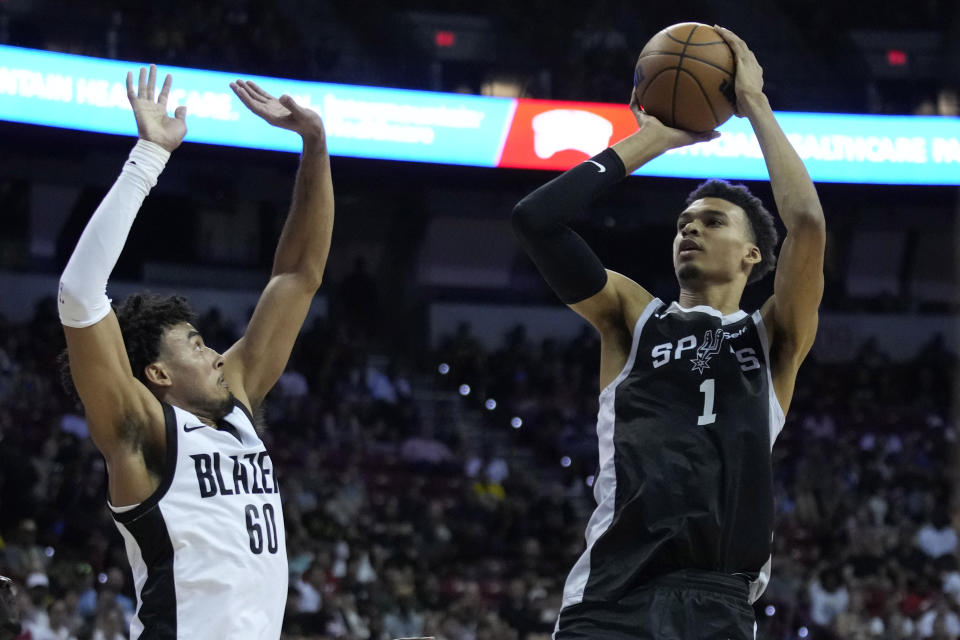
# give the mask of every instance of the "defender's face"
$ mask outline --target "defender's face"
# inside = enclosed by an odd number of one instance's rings
[[[199,332],[190,323],[180,323],[168,329],[163,336],[160,357],[167,370],[171,382],[170,391],[174,397],[181,398],[189,406],[184,408],[218,419],[232,410],[232,396],[223,375],[224,358],[217,352],[205,345]]]
[[[745,271],[749,274],[749,265],[759,261],[759,250],[753,242],[753,234],[746,214],[740,206],[721,198],[709,197],[694,201],[678,216],[676,233],[673,244],[673,261],[676,274],[681,285],[711,282],[726,282],[734,279],[736,275]]]

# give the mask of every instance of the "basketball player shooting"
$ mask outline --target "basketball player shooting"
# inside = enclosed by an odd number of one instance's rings
[[[521,243],[559,298],[592,324],[602,334],[598,426],[600,469],[593,487],[597,505],[586,528],[586,548],[568,576],[554,636],[555,640],[701,639],[744,640],[755,637],[756,628],[752,606],[769,581],[774,512],[770,453],[789,406],[798,369],[814,341],[822,292],[825,222],[815,188],[801,160],[778,125],[763,89],[762,69],[744,42],[728,30],[719,29],[736,58],[735,96],[738,114],[749,119],[765,158],[776,206],[786,230],[774,279],[774,295],[752,315],[739,308],[744,287],[774,270],[777,237],[771,213],[745,187],[711,179],[692,192],[677,219],[672,258],[680,290],[679,300],[667,305],[627,277],[605,269],[590,248],[567,225],[604,190],[665,151],[711,139],[716,133],[695,134],[667,127],[631,102],[640,130],[531,193],[516,206],[512,221]]]
[[[333,191],[323,125],[318,114],[297,105],[288,95],[276,99],[252,82],[237,81],[230,86],[246,107],[272,125],[299,133],[304,143],[290,210],[276,250],[273,270],[243,337],[222,355],[207,346],[191,322],[192,313],[183,297],[134,294],[113,310],[105,292],[108,280],[141,204],[186,133],[186,107],[178,107],[171,118],[166,110],[172,79],[168,74],[159,93],[155,95],[156,67],[141,68],[137,87],[128,73],[127,90],[140,135],[120,175],[88,223],[62,275],[58,300],[72,379],[84,407],[92,439],[106,460],[110,510],[124,539],[135,582],[138,606],[129,631],[132,638],[248,638],[276,640],[280,635],[288,581],[283,516],[274,467],[255,426],[257,409],[281,374],[322,277],[330,245],[334,213]]]

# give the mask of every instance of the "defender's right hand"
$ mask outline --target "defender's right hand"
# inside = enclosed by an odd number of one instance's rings
[[[157,69],[155,65],[151,64],[148,72],[146,68],[140,67],[137,91],[134,91],[132,73],[128,72],[126,80],[128,98],[133,109],[137,124],[139,137],[156,144],[171,152],[181,144],[187,131],[185,119],[187,110],[186,106],[178,106],[172,119],[167,112],[167,101],[172,82],[172,76],[168,74],[165,79],[159,95],[154,99]]]
[[[677,148],[711,140],[719,137],[720,133],[716,131],[701,132],[692,132],[666,126],[657,118],[643,111],[637,100],[636,93],[632,92],[629,105],[642,132],[648,132],[644,135],[653,136],[663,143],[664,148],[668,149]]]

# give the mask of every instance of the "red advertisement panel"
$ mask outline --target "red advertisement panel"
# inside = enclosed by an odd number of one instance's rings
[[[564,170],[602,151],[607,147],[637,130],[637,124],[628,106],[597,103],[572,102],[520,99],[504,146],[498,166],[516,168]]]

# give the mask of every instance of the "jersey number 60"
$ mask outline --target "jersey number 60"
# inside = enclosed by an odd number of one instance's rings
[[[263,525],[260,524],[260,516],[256,505],[248,504],[245,508],[246,525],[248,533],[251,551],[255,554],[262,554],[264,546],[264,530],[266,535],[267,552],[274,554],[278,552],[278,538],[276,526],[274,508],[272,504],[267,503],[262,506],[263,518]]]

